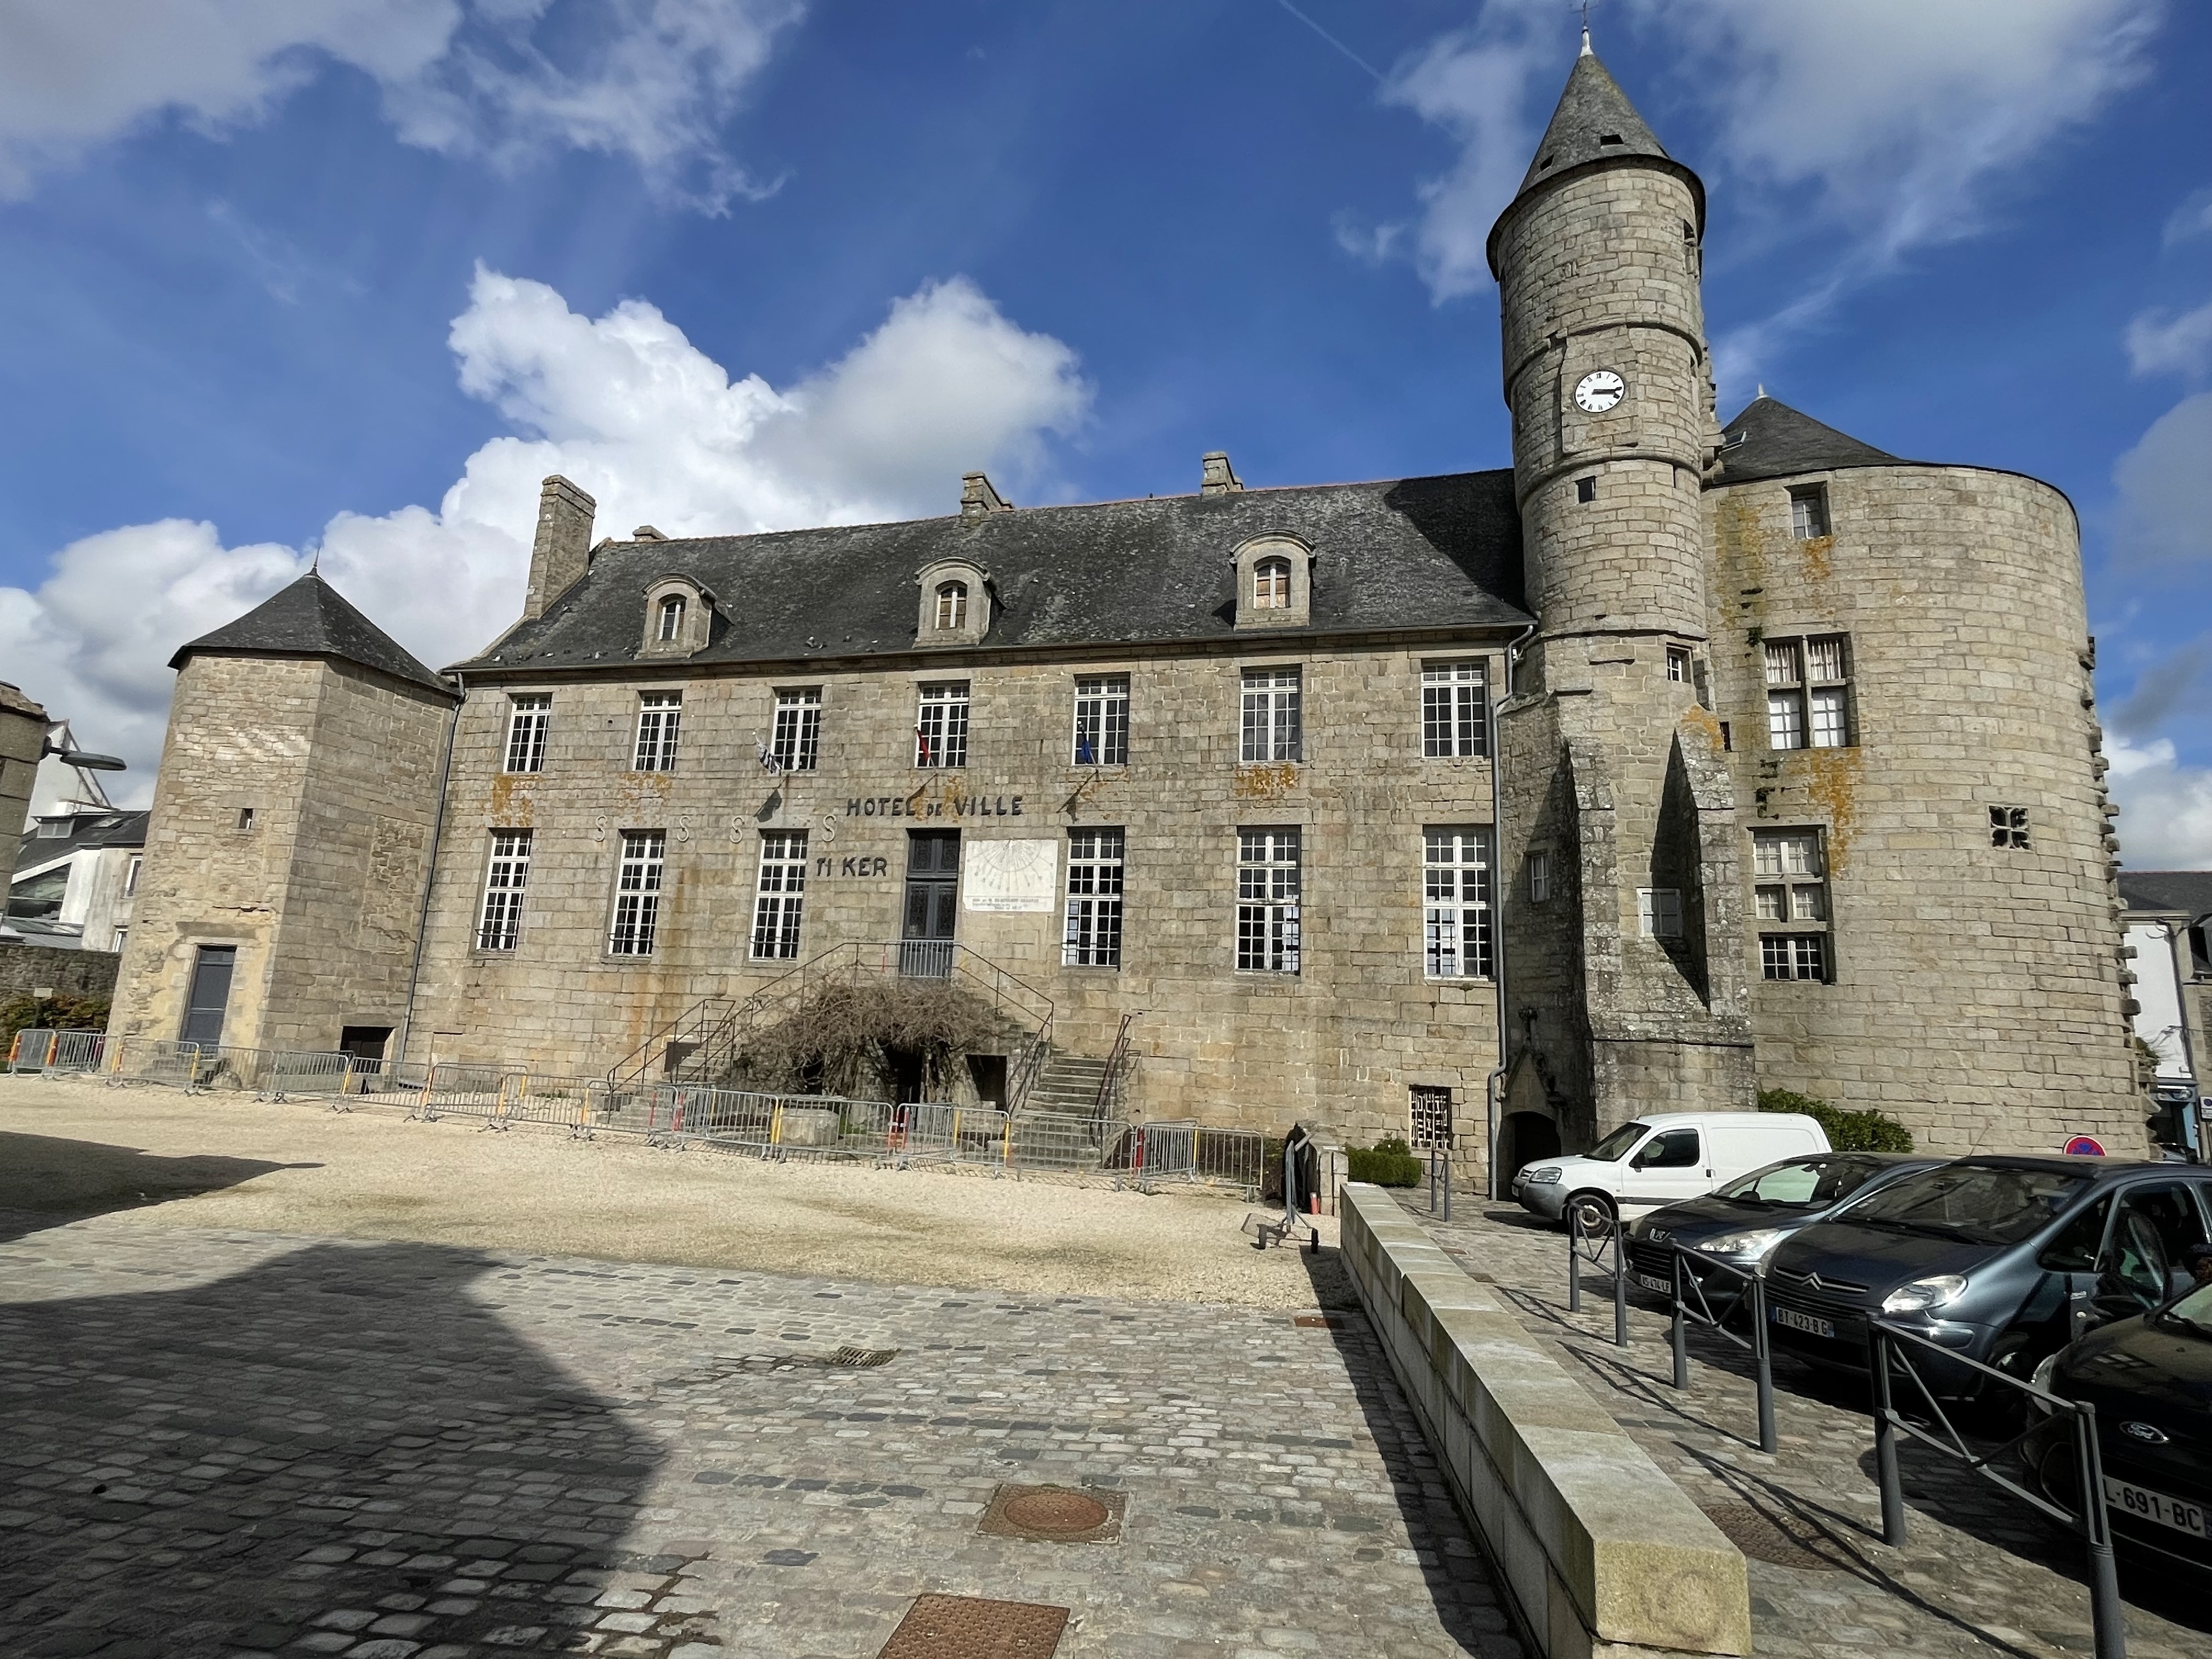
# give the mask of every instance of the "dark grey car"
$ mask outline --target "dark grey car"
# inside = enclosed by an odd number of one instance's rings
[[[1632,1223],[1627,1230],[1629,1263],[1635,1283],[1651,1294],[1671,1297],[1674,1247],[1690,1251],[1691,1269],[1703,1287],[1709,1309],[1718,1316],[1741,1294],[1742,1282],[1728,1273],[1697,1273],[1696,1264],[1707,1259],[1742,1271],[1755,1270],[1784,1239],[1903,1177],[1943,1164],[1941,1158],[1909,1154],[1868,1152],[1832,1152],[1784,1160],[1745,1175],[1707,1195],[1663,1207]]]
[[[2186,1286],[2181,1252],[2206,1240],[2212,1215],[2212,1168],[2076,1158],[1983,1157],[1966,1158],[1907,1176],[1778,1245],[1769,1256],[1765,1275],[1771,1333],[1776,1346],[1816,1364],[1864,1370],[1867,1318],[1877,1314],[1960,1353],[2025,1377],[2042,1358],[2094,1327],[2156,1307]]]

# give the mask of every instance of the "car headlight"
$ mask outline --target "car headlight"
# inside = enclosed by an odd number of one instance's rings
[[[1735,1256],[1752,1261],[1760,1260],[1790,1233],[1790,1229],[1767,1228],[1735,1231],[1699,1242],[1694,1247],[1698,1251],[1719,1255]]]
[[[1561,1178],[1561,1170],[1556,1166],[1544,1166],[1523,1172],[1521,1178],[1524,1184],[1556,1184]]]
[[[1961,1276],[1947,1274],[1917,1279],[1887,1294],[1881,1307],[1885,1315],[1922,1313],[1940,1308],[1957,1299],[1966,1289],[1967,1281]]]

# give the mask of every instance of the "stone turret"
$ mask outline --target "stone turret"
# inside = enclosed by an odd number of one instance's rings
[[[1748,1108],[1753,1083],[1733,794],[1709,697],[1707,555],[1700,488],[1718,443],[1699,290],[1704,193],[1697,174],[1668,155],[1584,40],[1584,46],[1519,192],[1491,231],[1487,250],[1500,287],[1504,394],[1512,415],[1516,498],[1522,522],[1527,593],[1540,621],[1503,714],[1507,879],[1509,1109],[1551,1115],[1570,1146],[1642,1111]]]

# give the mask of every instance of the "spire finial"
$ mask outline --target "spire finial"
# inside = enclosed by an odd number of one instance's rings
[[[1756,399],[1763,399],[1768,397],[1763,383],[1757,383]]]
[[[1587,57],[1594,55],[1589,23],[1589,0],[1583,0],[1581,7],[1582,15],[1582,35],[1579,56]]]

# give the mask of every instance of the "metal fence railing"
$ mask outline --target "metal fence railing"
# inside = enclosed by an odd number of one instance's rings
[[[1694,1258],[1681,1244],[1672,1244],[1670,1249],[1672,1317],[1670,1334],[1674,1386],[1681,1390],[1689,1388],[1688,1328],[1695,1323],[1750,1354],[1753,1366],[1759,1449],[1773,1455],[1778,1450],[1769,1327],[1764,1276],[1756,1267],[1743,1268],[1709,1257]],[[1727,1326],[1739,1310],[1748,1314],[1748,1329],[1741,1336]]]
[[[107,1081],[116,1085],[140,1083],[190,1089],[192,1085],[199,1054],[199,1045],[137,1037],[113,1038],[107,1046],[105,1073]]]
[[[1264,1173],[1266,1138],[1260,1131],[1216,1128],[1199,1124],[1194,1131],[1191,1179],[1197,1182],[1235,1187],[1244,1192],[1251,1201],[1258,1201]]]
[[[97,1071],[101,1065],[106,1038],[104,1033],[94,1030],[28,1029],[18,1032],[10,1044],[6,1068],[9,1072],[53,1075],[78,1074]]]
[[[1583,1267],[1588,1267],[1609,1273],[1612,1281],[1614,1316],[1614,1342],[1617,1346],[1629,1346],[1626,1285],[1628,1271],[1625,1226],[1616,1214],[1608,1216],[1607,1224],[1595,1232],[1586,1228],[1583,1215],[1577,1206],[1568,1206],[1569,1311],[1579,1311],[1582,1304]]]

